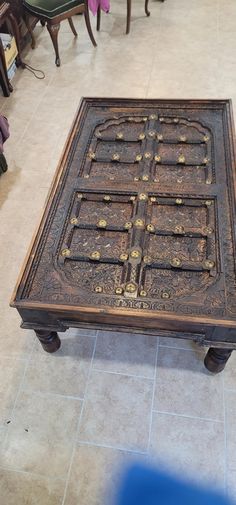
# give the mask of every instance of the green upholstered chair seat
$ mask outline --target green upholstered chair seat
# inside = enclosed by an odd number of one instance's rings
[[[33,13],[37,16],[46,18],[51,19],[68,11],[80,5],[84,5],[84,0],[27,0],[23,0],[23,4]]]

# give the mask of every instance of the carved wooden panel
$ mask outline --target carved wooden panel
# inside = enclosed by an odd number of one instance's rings
[[[232,145],[232,129],[228,101],[174,101],[86,99],[82,104],[70,138],[40,227],[15,297],[15,305],[25,307],[32,302],[49,305],[55,303],[73,307],[116,308],[118,313],[124,309],[182,314],[232,320],[236,319],[235,272],[235,239],[234,235],[235,197],[233,190],[234,164]]]

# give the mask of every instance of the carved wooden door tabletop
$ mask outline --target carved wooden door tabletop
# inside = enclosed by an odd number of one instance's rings
[[[65,331],[69,326],[129,331],[194,339],[201,344],[211,346],[205,361],[206,366],[213,372],[222,370],[231,352],[236,346],[235,195],[235,171],[234,144],[231,105],[229,100],[165,100],[97,99],[83,99],[66,144],[47,202],[41,222],[31,247],[11,303],[21,314],[23,327],[34,329],[46,351],[53,352],[61,345],[56,331]]]

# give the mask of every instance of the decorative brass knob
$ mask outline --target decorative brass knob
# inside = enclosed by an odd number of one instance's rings
[[[100,219],[97,224],[98,227],[101,228],[106,228],[107,224],[107,221],[103,219]]]
[[[149,137],[154,138],[156,134],[156,132],[152,130],[148,132]]]
[[[96,286],[95,288],[95,292],[100,293],[104,290],[103,289],[101,286]]]
[[[185,156],[181,154],[182,155],[179,155],[178,159],[178,163],[183,164],[185,163]]]
[[[151,257],[146,255],[146,256],[143,257],[143,262],[146,264],[151,264],[152,262],[152,258]]]
[[[205,203],[206,206],[211,206],[212,205],[212,201],[210,200],[206,200]]]
[[[135,196],[130,196],[130,201],[134,202],[136,198]]]
[[[151,159],[152,155],[150,152],[146,152],[144,155],[145,159]]]
[[[210,138],[208,137],[210,136],[206,135],[203,137],[204,142],[208,142]]]
[[[123,253],[119,255],[121,256],[118,258],[122,261],[126,261],[128,258],[128,254],[127,253]]]
[[[187,138],[185,135],[181,135],[179,139],[181,143],[182,142],[186,142]]]
[[[147,175],[143,175],[142,178],[143,181],[148,181],[149,180],[149,176]]]
[[[136,290],[136,285],[130,282],[131,283],[126,284],[125,291],[129,293],[134,293]]]
[[[135,226],[139,228],[143,228],[145,223],[144,222],[142,219],[136,219],[134,223]]]
[[[124,136],[122,132],[118,132],[116,135],[116,137],[119,141],[120,140],[124,138]]]
[[[157,120],[158,119],[158,115],[156,114],[151,114],[149,117],[150,120]]]
[[[172,259],[171,262],[170,262],[173,267],[180,267],[182,263],[180,259],[176,257]]]
[[[163,135],[162,134],[158,134],[157,136],[157,140],[161,142],[162,140],[163,142]]]
[[[178,205],[182,205],[183,204],[183,200],[180,198],[176,198],[175,203]]]
[[[140,178],[139,176],[135,176],[134,179],[135,182],[137,182],[141,179]]]
[[[144,140],[145,138],[145,134],[144,133],[140,133],[139,137],[137,138],[140,140]]]
[[[147,296],[147,292],[145,290],[141,290],[140,292],[140,296],[142,297],[146,297]]]
[[[146,228],[148,232],[149,231],[150,232],[154,232],[155,230],[155,229],[153,225],[154,224],[149,223],[151,224],[148,224]]]
[[[143,155],[139,154],[135,156],[137,157],[134,159],[138,162],[142,160],[142,156]]]
[[[144,201],[148,199],[148,195],[144,193],[140,193],[138,198],[139,198],[140,201]]]
[[[95,159],[96,157],[96,156],[95,152],[90,151],[88,154],[88,158],[91,160]]]
[[[174,228],[174,232],[177,234],[183,234],[184,232],[184,227],[180,225],[178,225]]]
[[[210,185],[211,184],[211,180],[210,179],[206,179],[206,181],[205,181],[207,185]]]
[[[130,254],[131,258],[136,259],[140,257],[140,251],[138,250],[132,250]]]
[[[83,198],[83,194],[81,193],[77,193],[77,197],[78,199],[82,199]]]
[[[107,202],[111,201],[111,199],[110,195],[104,195],[103,200]]]
[[[115,293],[120,295],[121,294],[123,293],[123,289],[121,287],[117,287],[115,290]]]
[[[170,297],[170,293],[167,291],[163,290],[161,294],[161,298],[165,299],[169,299]]]
[[[157,200],[157,198],[155,197],[151,197],[150,200],[152,203],[156,202]]]
[[[213,268],[215,264],[214,261],[210,260],[206,260],[204,263],[205,267],[208,269],[209,269]]]
[[[155,161],[159,163],[160,161],[161,163],[161,156],[156,154],[154,158]]]
[[[179,123],[179,118],[174,118],[173,122],[177,124]]]
[[[78,223],[78,219],[76,217],[72,217],[74,218],[71,218],[70,222],[73,226],[74,225]]]
[[[213,232],[213,228],[209,226],[203,228],[203,233],[207,235],[211,235]]]
[[[114,153],[112,156],[112,160],[115,161],[119,161],[120,159],[120,155],[118,153]]]
[[[90,258],[93,260],[99,260],[101,256],[100,252],[98,251],[94,251],[90,254]]]
[[[208,157],[205,157],[203,160],[203,164],[207,165],[209,162],[210,161]]]
[[[61,251],[62,256],[68,256],[66,257],[70,256],[70,250],[66,248]]]
[[[132,227],[132,222],[127,222],[124,224],[124,228],[127,229],[131,229]]]

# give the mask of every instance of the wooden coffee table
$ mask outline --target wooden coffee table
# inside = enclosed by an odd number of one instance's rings
[[[54,352],[61,346],[57,331],[64,332],[70,327],[121,331],[190,339],[210,347],[205,359],[205,365],[212,373],[221,371],[236,345],[235,195],[235,173],[234,134],[230,100],[164,100],[96,99],[83,99],[71,130],[50,191],[41,222],[34,238],[11,302],[21,315],[23,328],[34,329],[44,349],[48,352]]]

